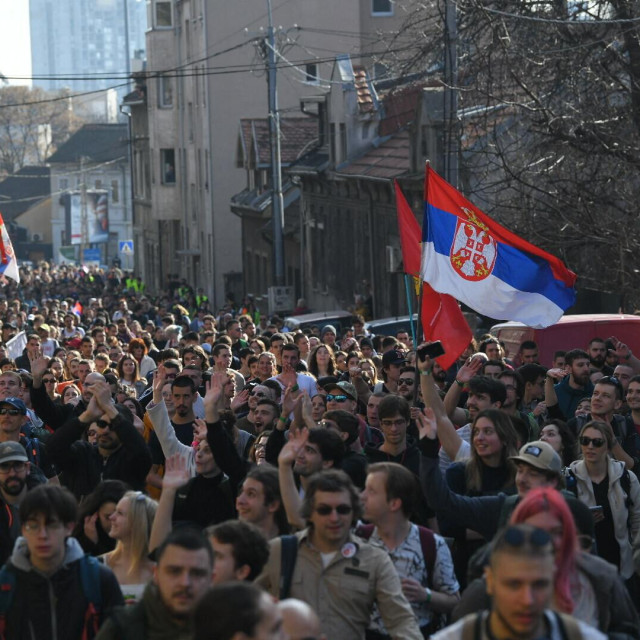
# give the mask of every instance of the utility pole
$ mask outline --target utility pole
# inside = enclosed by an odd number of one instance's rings
[[[459,142],[458,107],[458,94],[457,90],[458,78],[457,43],[458,39],[457,22],[456,0],[445,0],[445,38],[444,42],[445,52],[444,126],[445,140],[444,150],[445,156],[445,177],[449,183],[458,188],[459,175],[458,164]]]
[[[80,161],[82,185],[81,186],[81,240],[79,261],[82,265],[84,258],[84,251],[87,247],[88,237],[89,239],[88,228],[87,203],[87,190],[85,166],[85,157],[81,156]]]
[[[284,211],[282,187],[280,136],[280,125],[277,96],[277,86],[276,47],[272,17],[271,0],[267,0],[268,14],[268,29],[267,33],[268,49],[267,53],[268,67],[268,103],[271,156],[271,178],[273,238],[273,269],[275,286],[284,286],[284,246],[283,241]]]

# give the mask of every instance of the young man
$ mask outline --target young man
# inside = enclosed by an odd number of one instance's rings
[[[214,585],[235,581],[254,581],[261,573],[269,557],[269,547],[266,537],[256,526],[237,520],[230,520],[223,523],[207,528],[206,532],[212,547],[214,556],[213,581]]]
[[[110,569],[85,555],[78,542],[70,536],[77,519],[77,502],[69,490],[46,483],[27,493],[20,506],[20,514],[22,537],[18,539],[9,563],[2,569],[3,601],[8,610],[0,612],[6,617],[6,629],[3,633],[5,638],[94,638],[98,628],[108,617],[115,606],[123,605],[123,598],[117,581]]]
[[[523,524],[509,527],[499,533],[493,542],[489,565],[485,570],[488,591],[492,598],[491,611],[470,615],[434,635],[432,640],[462,640],[466,638],[498,640],[563,640],[568,637],[586,640],[605,640],[606,636],[595,629],[565,614],[559,615],[550,609],[554,593],[555,556],[551,538],[545,531]]]
[[[270,596],[255,585],[244,582],[234,582],[213,587],[203,598],[195,612],[193,640],[289,640],[289,636],[284,632],[282,616],[277,605]],[[308,636],[309,640],[314,636]]]
[[[236,509],[239,520],[252,524],[259,528],[268,540],[287,533],[289,529],[286,514],[280,493],[278,470],[271,465],[263,464],[251,469],[243,482],[236,499]]]
[[[452,558],[445,539],[422,529],[409,520],[415,509],[418,488],[415,477],[407,469],[393,462],[382,462],[369,466],[365,489],[361,495],[364,509],[364,518],[374,526],[368,539],[370,543],[388,553],[401,579],[403,592],[411,604],[423,634],[427,636],[435,613],[450,613],[459,598],[459,585],[455,576]],[[372,629],[381,634],[387,633],[376,610],[373,617]],[[424,536],[431,536],[432,546],[423,544]],[[433,556],[425,558],[425,546]]]
[[[171,533],[156,551],[156,565],[153,579],[147,586],[140,602],[115,613],[98,634],[97,640],[160,640],[168,638],[179,640],[191,640],[193,632],[192,616],[196,607],[211,585],[213,566],[213,553],[209,542],[200,532],[190,528],[181,528]]]
[[[573,417],[577,406],[582,398],[591,396],[594,387],[590,380],[590,361],[588,353],[580,349],[574,349],[565,353],[565,368],[563,372],[555,369],[548,370],[545,385],[545,403],[549,409],[556,404],[564,420],[568,420]],[[552,392],[554,392],[558,401],[554,401]]]
[[[351,534],[350,530],[361,514],[360,498],[345,472],[330,470],[315,475],[308,483],[301,514],[308,527],[296,535],[293,541],[298,548],[290,575],[282,575],[282,560],[283,538],[271,541],[271,553],[265,571],[256,581],[274,596],[282,598],[290,596],[307,602],[319,615],[324,633],[330,638],[362,638],[371,618],[371,609],[374,603],[378,606],[383,623],[391,636],[405,640],[420,640],[422,637],[412,610],[402,591],[400,580],[387,554]]]

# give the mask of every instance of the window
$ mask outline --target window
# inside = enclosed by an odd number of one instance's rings
[[[67,190],[69,182],[67,178],[60,178],[59,181],[58,186],[59,184],[59,190],[62,191]]]
[[[95,189],[102,189],[102,180],[98,179],[97,178],[94,182],[94,185]]]
[[[160,76],[158,80],[158,90],[159,94],[158,99],[159,108],[168,108],[173,106],[173,79],[165,76]]]
[[[172,27],[172,4],[170,0],[155,0],[155,28],[168,28]]]
[[[174,149],[160,149],[161,157],[161,180],[162,184],[175,184],[176,180],[175,173],[175,153]]]
[[[330,123],[329,129],[330,143],[330,156],[332,163],[336,163],[337,158],[336,157],[336,145],[335,141],[336,131],[335,123]]]
[[[318,76],[318,65],[315,63],[309,63],[305,65],[306,81],[308,83],[314,84],[318,84],[319,81]]]
[[[384,15],[388,16],[393,15],[393,7],[392,0],[372,0],[372,15]]]
[[[119,202],[119,184],[118,180],[112,180],[111,183],[111,194],[112,202],[115,203]]]
[[[341,159],[340,157],[341,162],[345,162],[348,156],[347,149],[347,139],[346,124],[341,122],[339,126],[340,136],[340,145]]]

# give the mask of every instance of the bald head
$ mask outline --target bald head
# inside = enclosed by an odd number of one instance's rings
[[[319,618],[312,608],[305,602],[291,598],[282,601],[278,603],[278,607],[282,616],[284,630],[291,640],[314,639],[321,640],[327,638],[321,633]]]

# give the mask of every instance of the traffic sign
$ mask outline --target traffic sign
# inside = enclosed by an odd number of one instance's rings
[[[132,255],[134,252],[134,245],[133,240],[126,240],[122,241],[119,241],[119,253],[126,255]]]

